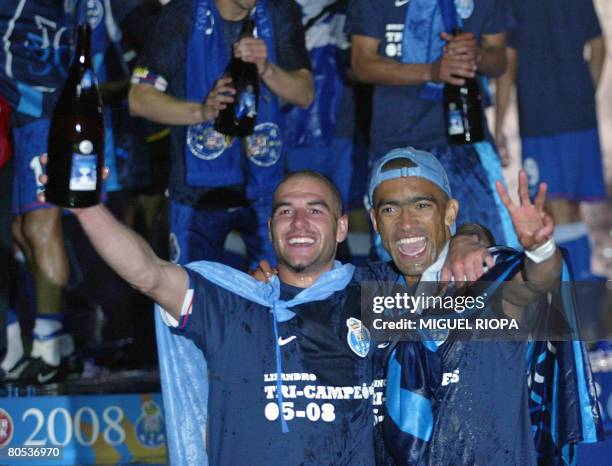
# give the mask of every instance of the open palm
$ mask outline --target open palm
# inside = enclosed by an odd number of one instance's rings
[[[530,250],[534,249],[541,245],[551,238],[554,230],[554,223],[552,219],[544,210],[544,205],[546,198],[547,184],[541,183],[533,204],[529,198],[528,183],[528,179],[524,170],[519,171],[519,187],[518,192],[520,205],[517,206],[510,198],[503,184],[499,180],[496,184],[497,190],[503,203],[510,214],[515,231],[523,248]]]

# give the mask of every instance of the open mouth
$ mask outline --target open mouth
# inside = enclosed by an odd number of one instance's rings
[[[315,239],[309,237],[305,237],[301,236],[302,237],[294,237],[287,239],[287,243],[292,246],[307,246],[311,245],[315,243]]]
[[[424,236],[416,236],[414,237],[402,238],[397,241],[396,244],[400,253],[404,256],[412,258],[416,258],[423,254],[427,246],[427,238]]]

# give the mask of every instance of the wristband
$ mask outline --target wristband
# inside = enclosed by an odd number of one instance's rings
[[[551,258],[555,254],[556,250],[556,244],[553,238],[550,238],[548,241],[534,250],[531,251],[525,250],[525,254],[529,259],[538,264]]]

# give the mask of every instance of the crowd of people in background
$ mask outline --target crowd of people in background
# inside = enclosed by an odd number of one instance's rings
[[[82,372],[81,357],[97,345],[123,352],[122,367],[156,366],[151,303],[125,284],[91,251],[76,219],[61,208],[38,201],[49,122],[71,58],[76,24],[86,21],[93,27],[92,54],[104,105],[105,163],[111,171],[105,185],[105,203],[123,222],[141,232],[158,255],[180,265],[196,260],[219,261],[248,271],[264,259],[276,262],[267,231],[275,187],[286,173],[310,168],[328,176],[338,187],[345,210],[362,211],[369,166],[393,148],[410,146],[433,153],[446,169],[454,196],[461,202],[458,223],[469,221],[488,227],[498,243],[519,246],[511,221],[495,188],[506,152],[503,128],[513,84],[517,86],[523,162],[532,187],[545,180],[549,187],[549,208],[556,221],[556,242],[568,248],[574,276],[592,280],[588,231],[579,213],[579,203],[606,199],[594,97],[602,72],[606,47],[592,1],[547,1],[508,0],[454,1],[463,29],[454,35],[444,29],[438,0],[170,0],[1,0],[0,5],[0,34],[4,43],[0,55],[0,225],[1,229],[0,270],[0,378],[9,383],[47,384]],[[496,105],[495,131],[476,144],[452,145],[447,142],[440,94],[444,83],[457,84],[477,76],[490,105]],[[242,142],[219,137],[213,122],[231,93],[231,84],[223,74],[231,53],[256,65],[262,84],[256,133]],[[247,249],[242,257],[224,249],[229,234],[238,231]],[[252,14],[257,30],[256,38],[240,38],[242,20]],[[388,257],[373,229],[370,257]],[[176,336],[168,356],[193,342]],[[98,354],[100,364],[118,365],[114,358]],[[341,245],[338,255],[349,260],[352,252]],[[196,370],[207,372],[204,357]],[[158,335],[169,330],[158,322]],[[496,96],[488,92],[495,79]]]

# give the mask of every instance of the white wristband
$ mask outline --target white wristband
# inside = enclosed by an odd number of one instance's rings
[[[555,254],[556,248],[556,244],[553,238],[551,238],[545,243],[534,250],[531,251],[525,250],[525,255],[531,260],[536,263],[540,263],[549,259]]]

